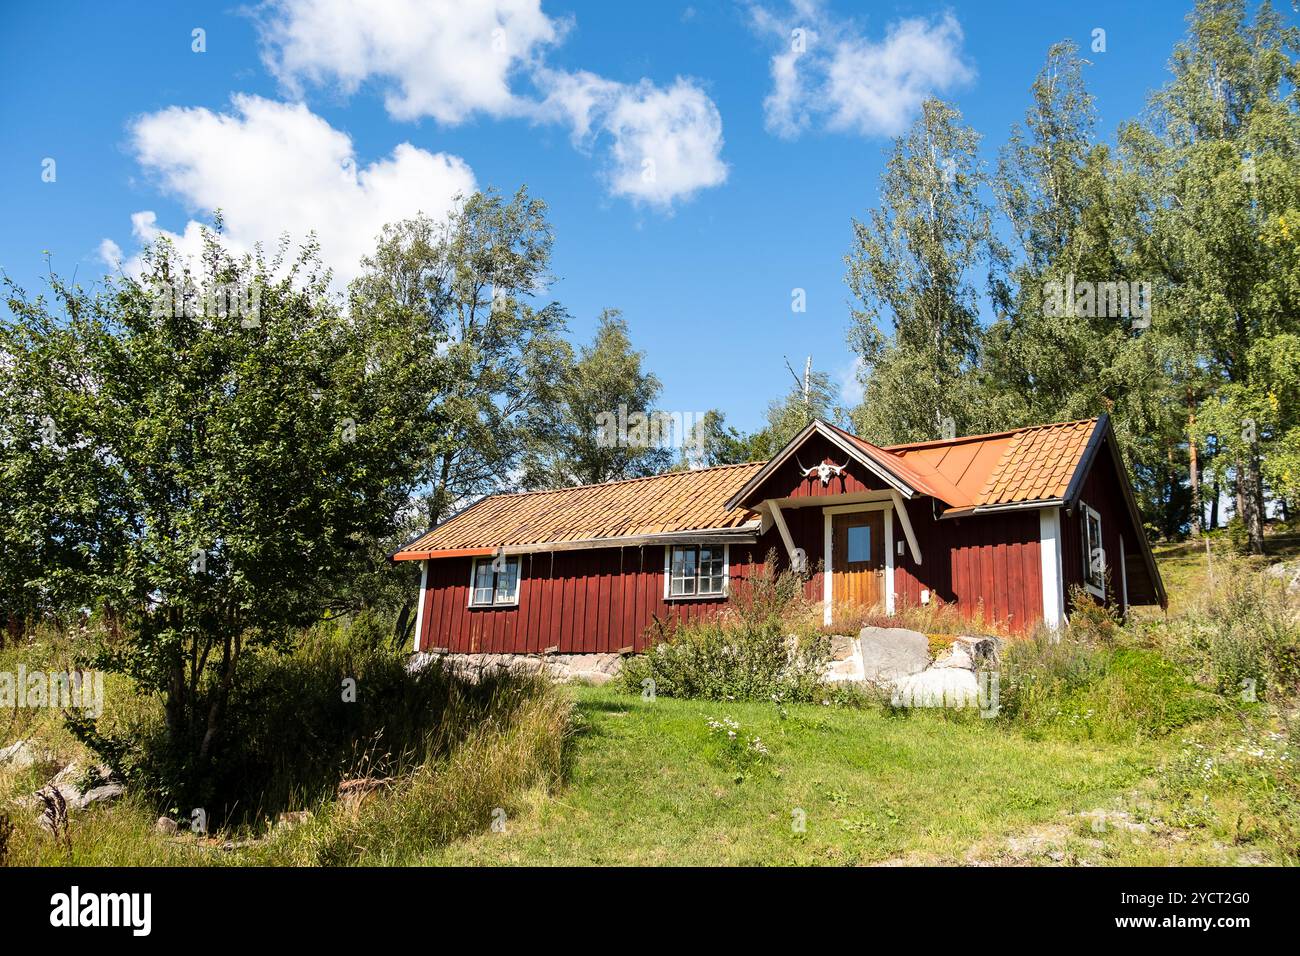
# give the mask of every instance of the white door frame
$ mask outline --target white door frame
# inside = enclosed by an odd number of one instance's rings
[[[895,563],[893,533],[893,519],[894,505],[890,500],[824,507],[824,562],[823,585],[824,621],[828,626],[833,621],[833,532],[832,527],[834,515],[876,511],[882,511],[884,520],[885,579],[885,612],[893,615],[895,608],[894,581],[895,577]]]

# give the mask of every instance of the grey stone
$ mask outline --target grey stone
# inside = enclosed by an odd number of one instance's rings
[[[12,769],[25,769],[33,765],[41,756],[34,748],[29,740],[20,740],[9,746],[0,750],[0,767],[8,767]]]
[[[852,637],[844,635],[833,635],[830,639],[830,650],[832,661],[845,661],[852,657],[856,651],[855,642]]]
[[[971,657],[977,665],[985,663],[997,663],[1000,659],[1002,639],[994,636],[984,635],[962,635],[956,638],[955,644],[960,644],[966,647]]]
[[[81,795],[77,801],[77,806],[81,809],[85,809],[97,803],[106,803],[114,801],[125,793],[125,788],[119,783],[109,783],[94,788]]]
[[[930,663],[928,639],[922,634],[908,629],[894,628],[864,627],[859,636],[863,666],[863,679],[876,684],[917,673],[925,669]]]
[[[955,667],[943,668],[932,668],[921,673],[903,676],[892,682],[894,687],[893,702],[895,706],[912,707],[973,707],[978,705],[979,691],[978,679],[974,671]]]
[[[945,655],[934,662],[931,669],[958,669],[974,671],[977,665],[967,645],[960,642],[954,642]]]
[[[163,816],[158,818],[154,828],[156,832],[160,833],[167,836],[175,836],[179,831],[179,825],[169,817]]]

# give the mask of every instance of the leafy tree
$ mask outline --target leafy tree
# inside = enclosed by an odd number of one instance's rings
[[[765,430],[747,436],[737,429],[726,424],[725,414],[719,410],[714,409],[707,412],[695,423],[687,443],[695,452],[695,458],[699,465],[706,467],[745,463],[763,460],[767,455],[767,436]],[[688,467],[691,463],[684,455],[681,467]]]
[[[143,278],[111,283],[96,295],[55,280],[50,301],[9,290],[10,318],[0,324],[0,346],[13,363],[22,412],[5,415],[10,431],[0,467],[6,500],[27,499],[38,469],[51,468],[44,504],[9,515],[6,563],[14,556],[32,592],[48,605],[73,592],[97,595],[125,624],[122,638],[104,648],[99,665],[131,676],[142,691],[163,696],[169,752],[162,778],[148,781],[180,800],[211,801],[205,782],[223,748],[226,713],[248,647],[279,641],[295,626],[314,619],[372,542],[392,532],[424,449],[433,383],[415,357],[428,347],[429,331],[369,314],[346,315],[327,295],[328,276],[311,245],[295,258],[230,257],[208,231],[200,264],[182,263],[163,240],[146,255]],[[118,763],[130,741],[113,740],[92,721],[77,730]]]
[[[1083,79],[1084,62],[1072,42],[1055,43],[1031,88],[1032,101],[1023,125],[1016,125],[1001,153],[993,188],[1013,233],[1011,266],[999,317],[985,335],[983,363],[990,405],[1004,427],[1111,414],[1123,448],[1133,467],[1139,496],[1162,530],[1175,534],[1185,525],[1189,500],[1180,487],[1185,437],[1175,412],[1179,402],[1171,393],[1170,370],[1179,355],[1162,339],[1144,332],[1152,323],[1150,305],[1155,292],[1144,256],[1146,243],[1143,216],[1152,202],[1132,173],[1095,140],[1096,110]],[[1124,308],[1102,308],[1098,300],[1075,302],[1075,290],[1122,289]]]
[[[957,433],[978,430],[984,423],[986,404],[976,399],[981,336],[977,291],[969,276],[979,265],[996,263],[1004,255],[992,230],[992,212],[979,195],[986,178],[977,157],[979,135],[961,123],[961,116],[951,105],[927,98],[913,127],[895,141],[882,181],[881,204],[863,221],[853,220],[854,245],[846,259],[848,284],[857,300],[849,342],[864,361],[865,401],[853,417],[861,435],[884,443],[929,439],[943,432],[948,421]]]
[[[1296,32],[1265,2],[1250,22],[1244,0],[1199,0],[1190,18],[1188,38],[1177,45],[1171,61],[1172,80],[1152,98],[1149,120],[1126,128],[1123,141],[1130,161],[1156,199],[1151,204],[1152,261],[1164,280],[1162,308],[1175,318],[1167,330],[1184,355],[1191,411],[1189,423],[1201,436],[1213,432],[1232,461],[1239,510],[1252,552],[1262,553],[1266,443],[1295,426],[1294,411],[1268,415],[1268,396],[1286,384],[1272,380],[1278,366],[1260,357],[1287,348],[1285,338],[1300,331],[1295,227],[1300,221],[1300,114],[1297,110]],[[1195,425],[1195,401],[1208,402],[1201,427]]]
[[[421,216],[384,227],[374,254],[363,261],[363,272],[350,289],[353,313],[389,315],[390,320],[433,329],[419,364],[430,369],[439,386],[427,396],[433,406],[426,437],[427,454],[420,472],[427,522],[435,525],[471,498],[509,486],[519,471],[526,448],[537,438],[533,430],[546,420],[533,412],[556,401],[555,389],[572,354],[562,337],[567,316],[556,302],[535,309],[525,300],[546,291],[552,236],[545,205],[522,188],[508,201],[493,191],[474,193],[442,224]]]
[[[633,349],[626,323],[616,309],[603,310],[591,345],[581,347],[575,360],[566,344],[556,365],[562,369],[550,403],[536,405],[528,419],[531,426],[530,443],[524,458],[524,486],[531,488],[551,488],[637,477],[661,473],[673,463],[672,445],[684,443],[684,424],[653,409],[662,387],[657,377],[643,369],[644,354]]]

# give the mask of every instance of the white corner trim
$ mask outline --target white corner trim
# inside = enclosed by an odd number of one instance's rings
[[[423,627],[425,603],[427,593],[428,559],[421,561],[421,581],[418,600],[413,652],[419,654]]]
[[[895,564],[893,530],[893,517],[894,507],[891,501],[823,507],[824,529],[823,618],[826,625],[832,624],[833,615],[833,516],[837,514],[859,513],[879,510],[883,512],[885,561],[885,596],[886,614],[895,613]]]
[[[1040,552],[1042,591],[1042,615],[1044,623],[1053,630],[1058,629],[1064,622],[1064,587],[1061,552],[1061,528],[1059,507],[1040,509]]]

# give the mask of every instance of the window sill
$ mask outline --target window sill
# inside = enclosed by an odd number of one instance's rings
[[[687,595],[666,595],[665,601],[689,601],[712,600],[725,600],[729,595],[725,592],[718,593]]]
[[[514,608],[518,607],[518,601],[517,602],[489,604],[476,604],[472,603],[468,605],[468,610],[496,610]]]

